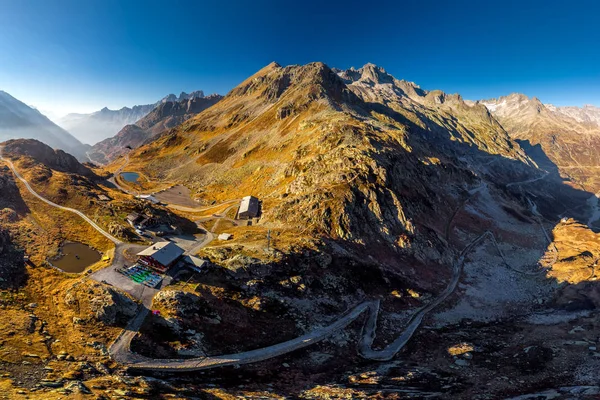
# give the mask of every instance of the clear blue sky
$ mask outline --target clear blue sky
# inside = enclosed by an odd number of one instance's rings
[[[284,65],[320,61],[339,68],[358,67],[370,61],[382,66],[396,77],[414,81],[426,89],[441,89],[447,92],[457,92],[470,99],[494,97],[516,91],[559,105],[600,104],[600,30],[598,22],[600,7],[595,1],[463,1],[459,0],[381,1],[255,1],[0,0],[0,88],[29,104],[52,113],[91,111],[107,106],[113,108],[153,102],[167,94],[202,89],[206,92],[225,93],[245,78],[273,60]]]

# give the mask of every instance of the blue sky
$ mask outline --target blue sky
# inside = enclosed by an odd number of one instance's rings
[[[0,0],[0,88],[47,113],[90,112],[106,106],[113,108],[154,102],[167,94],[200,89],[224,94],[248,76],[273,60],[284,65],[320,61],[339,68],[358,67],[368,62],[378,64],[397,77],[415,82],[425,89],[439,89],[471,99],[495,97],[517,91],[557,105],[600,104],[600,30],[598,26],[599,5],[592,1],[434,1],[430,0],[377,2],[331,1],[247,1],[21,0]]]

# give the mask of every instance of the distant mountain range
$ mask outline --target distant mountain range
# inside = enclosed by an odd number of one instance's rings
[[[559,107],[549,104],[543,104],[537,97],[530,98],[522,94],[514,93],[500,98],[480,101],[502,125],[506,131],[510,134],[539,166],[548,170],[560,173],[563,177],[571,179],[587,189],[595,193],[600,191],[600,179],[595,168],[600,165],[600,108],[594,106],[574,107]]]
[[[133,124],[148,114],[156,107],[163,103],[174,102],[204,97],[203,91],[199,90],[188,94],[183,92],[178,96],[170,94],[154,104],[140,105],[133,106],[132,108],[124,107],[119,110],[111,110],[106,107],[90,114],[69,114],[57,120],[58,125],[70,132],[82,141],[89,144],[94,144],[111,137],[117,134],[126,125]]]
[[[86,157],[85,153],[89,146],[84,145],[76,138],[68,132],[51,121],[37,110],[16,99],[4,91],[0,91],[0,143],[10,139],[36,139],[56,149],[61,149],[82,160]]]
[[[182,93],[178,98],[173,95],[168,96],[155,108],[148,114],[134,124],[127,125],[115,136],[104,140],[94,145],[88,153],[91,160],[103,163],[110,161],[127,151],[129,147],[134,148],[138,147],[167,129],[172,128],[182,123],[213,105],[222,99],[221,95],[215,94],[205,97],[201,91],[189,95]],[[175,99],[174,103],[171,99]]]

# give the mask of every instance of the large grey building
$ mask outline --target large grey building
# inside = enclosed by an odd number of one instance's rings
[[[238,214],[238,219],[249,219],[257,217],[259,214],[259,201],[257,197],[251,196],[247,196],[242,199],[239,209]]]

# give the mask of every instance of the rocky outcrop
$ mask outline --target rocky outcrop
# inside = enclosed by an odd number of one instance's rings
[[[35,161],[43,164],[50,168],[58,171],[77,174],[87,176],[94,176],[94,173],[88,168],[83,165],[73,156],[61,150],[55,150],[41,142],[33,139],[20,139],[16,140],[10,140],[5,143],[4,152],[8,155],[14,157],[21,157],[19,156],[29,157]]]
[[[219,317],[210,308],[207,302],[199,296],[192,293],[173,290],[165,290],[160,292],[154,297],[152,307],[160,311],[160,315],[152,317],[152,325],[156,328],[165,329],[172,334],[177,335],[186,335],[186,331],[197,329],[199,321],[213,323],[220,322],[214,319]]]
[[[210,315],[210,309],[207,302],[199,296],[192,293],[172,290],[165,290],[158,293],[153,300],[153,307],[160,309],[166,310],[175,317],[188,317],[193,314],[206,315]]]
[[[108,232],[112,235],[122,239],[129,238],[133,236],[131,231],[128,227],[116,222],[111,222],[108,227]]]
[[[113,287],[100,283],[92,281],[86,281],[76,283],[67,290],[64,299],[64,303],[71,309],[76,312],[76,316],[78,323],[83,323],[91,319],[107,325],[121,325],[125,323],[136,314],[138,306],[129,296]]]

